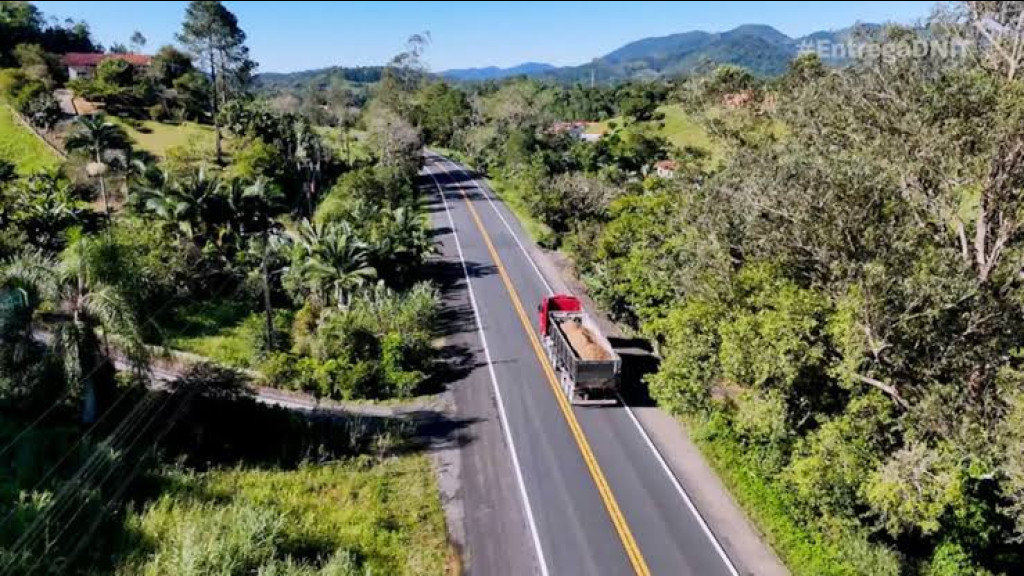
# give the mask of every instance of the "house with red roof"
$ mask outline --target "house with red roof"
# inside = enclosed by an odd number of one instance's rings
[[[93,76],[98,65],[103,61],[113,59],[125,61],[135,66],[148,67],[152,61],[152,57],[147,55],[127,53],[120,54],[114,53],[67,53],[62,57],[62,61],[67,70],[69,79],[84,78],[89,78]]]
[[[660,160],[654,166],[656,175],[660,178],[664,178],[669,179],[674,178],[679,167],[679,163],[673,160]]]

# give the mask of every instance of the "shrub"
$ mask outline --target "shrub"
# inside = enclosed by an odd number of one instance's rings
[[[49,92],[41,82],[26,79],[19,83],[14,84],[12,87],[13,92],[10,94],[11,102],[15,109],[22,113],[29,109],[30,103],[37,98],[43,98]]]
[[[425,376],[421,371],[407,369],[412,355],[401,333],[390,332],[384,338],[381,345],[381,353],[382,375],[387,393],[390,397],[402,398],[412,396],[416,388],[423,380]]]
[[[988,576],[992,573],[976,566],[968,554],[959,543],[948,541],[943,541],[936,548],[930,560],[922,572],[922,576]]]
[[[261,365],[261,371],[270,385],[304,390],[316,396],[339,399],[408,397],[416,393],[425,380],[433,358],[432,340],[434,333],[434,324],[439,306],[439,293],[430,283],[421,283],[404,293],[399,293],[381,286],[356,297],[347,309],[330,308],[317,314],[311,306],[304,306],[291,322],[293,346],[291,352],[272,354]]]
[[[45,92],[36,95],[27,101],[19,110],[28,120],[31,124],[37,128],[45,130],[51,130],[60,121],[63,116],[62,112],[58,103],[51,93]]]
[[[166,107],[161,102],[147,107],[147,115],[151,120],[161,122],[168,119],[168,115]]]

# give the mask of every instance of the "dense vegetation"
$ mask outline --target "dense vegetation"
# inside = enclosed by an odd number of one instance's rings
[[[474,87],[454,114],[434,106],[440,87],[415,110],[428,137],[489,174],[499,192],[530,219],[542,242],[567,250],[593,294],[616,318],[657,342],[664,361],[647,381],[654,400],[679,415],[796,574],[1012,574],[1024,569],[1024,520],[1021,346],[1020,203],[1024,177],[1020,56],[1002,44],[1020,36],[988,37],[975,21],[994,21],[1018,31],[1022,4],[973,2],[948,7],[929,22],[929,38],[971,47],[958,56],[912,50],[920,31],[895,28],[874,31],[872,38],[902,57],[863,59],[841,69],[830,69],[814,56],[798,57],[783,77],[764,83],[735,65],[665,84],[625,85],[615,88],[566,88],[520,79]],[[672,146],[661,136],[665,102],[699,122],[714,146]],[[607,120],[610,133],[592,144],[553,129],[555,120]],[[663,157],[677,160],[675,178],[653,178],[652,166]],[[427,126],[459,126],[449,134]]]
[[[403,421],[291,413],[266,407],[253,398],[255,385],[276,386],[335,400],[407,398],[431,391],[439,357],[434,345],[439,298],[423,264],[433,248],[414,182],[421,163],[420,132],[395,112],[420,86],[400,57],[387,73],[402,78],[357,101],[344,86],[329,94],[333,105],[289,112],[253,94],[246,36],[234,15],[220,2],[190,2],[177,46],[162,47],[146,69],[115,59],[103,61],[92,78],[70,81],[31,58],[56,61],[53,51],[94,50],[85,27],[47,28],[41,13],[25,2],[3,2],[0,23],[18,32],[16,45],[0,44],[1,97],[66,153],[67,159],[0,152],[0,502],[0,571],[5,573],[242,574],[439,574],[451,569],[439,499],[414,425]],[[103,108],[103,113],[66,119],[54,106],[52,91],[61,86]],[[164,346],[182,346],[207,357],[172,365],[168,386],[153,389],[151,369],[169,353]],[[40,149],[38,136],[18,125],[17,138]],[[79,44],[59,43],[60,31],[85,34]],[[351,138],[357,128],[363,139],[353,155]]]

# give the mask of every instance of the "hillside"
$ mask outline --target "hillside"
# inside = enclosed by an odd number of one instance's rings
[[[770,26],[749,24],[721,33],[693,31],[659,37],[646,38],[629,43],[587,64],[548,71],[545,75],[564,82],[589,81],[593,73],[600,82],[612,82],[645,77],[660,77],[689,73],[721,64],[734,64],[744,67],[761,76],[777,76],[785,71],[790,61],[799,53],[802,44],[809,41],[837,42],[847,37],[857,27],[852,27],[837,31],[820,31],[798,38],[792,38]]]
[[[384,66],[348,67],[334,66],[332,67],[284,73],[275,73],[271,72],[258,74],[254,80],[256,88],[270,91],[303,88],[312,85],[319,89],[324,89],[330,86],[335,80],[341,80],[353,84],[366,84],[379,82]]]
[[[13,110],[6,104],[0,101],[0,159],[13,163],[18,174],[25,175],[56,167],[60,161],[57,155],[41,140],[27,128],[16,120]]]

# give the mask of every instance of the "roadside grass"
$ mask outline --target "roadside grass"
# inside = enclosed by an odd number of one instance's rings
[[[496,195],[500,197],[518,219],[532,240],[539,245],[546,248],[552,247],[557,239],[556,235],[550,227],[532,214],[524,199],[519,195],[514,187],[505,185],[501,178],[486,181]]]
[[[4,102],[0,99],[0,158],[13,163],[19,175],[26,175],[54,168],[60,164],[61,160],[51,149],[34,134],[16,120],[14,111]]]
[[[111,121],[122,126],[128,134],[135,146],[159,158],[166,158],[169,150],[173,148],[183,148],[191,146],[213,146],[215,136],[213,127],[189,122],[185,122],[178,124],[163,123],[149,120],[143,121],[129,120],[116,117],[110,117]]]
[[[444,519],[438,491],[428,457],[422,454],[377,458],[365,456],[323,464],[305,464],[294,470],[243,468],[219,468],[200,473],[171,469],[164,478],[160,497],[140,510],[131,511],[125,519],[125,532],[130,535],[116,573],[152,575],[249,574],[332,575],[383,574],[418,576],[456,573],[447,541]]]

